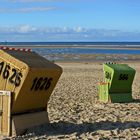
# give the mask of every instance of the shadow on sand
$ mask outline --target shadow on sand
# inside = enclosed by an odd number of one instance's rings
[[[40,127],[33,130],[32,129],[32,134],[33,132],[36,136],[45,135],[66,135],[74,133],[77,133],[77,135],[80,135],[87,132],[94,132],[100,130],[113,130],[117,129],[122,130],[133,128],[135,128],[135,129],[140,127],[140,122],[134,121],[135,122],[129,121],[127,121],[123,123],[121,122],[102,121],[101,122],[89,123],[76,124],[67,122],[59,121],[61,122],[55,123],[45,124],[40,126]]]
[[[140,99],[133,99],[133,102],[131,103],[140,103]]]

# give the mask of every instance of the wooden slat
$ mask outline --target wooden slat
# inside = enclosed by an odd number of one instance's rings
[[[4,135],[9,136],[10,134],[10,123],[11,119],[10,121],[11,115],[11,95],[9,91],[5,92],[7,91],[0,91],[0,106],[1,110],[0,123],[1,134]]]

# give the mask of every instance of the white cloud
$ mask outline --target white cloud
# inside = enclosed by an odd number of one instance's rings
[[[55,7],[32,7],[28,8],[24,8],[10,9],[2,9],[1,7],[0,12],[0,13],[13,12],[19,12],[24,13],[28,12],[26,13],[33,12],[44,12],[56,9]]]
[[[37,2],[47,2],[60,1],[72,1],[70,0],[9,0],[9,2],[19,2],[24,3]]]
[[[35,27],[32,27],[28,25],[22,25],[24,26],[19,26],[17,29],[16,27],[17,31],[17,32],[22,33],[26,33],[33,32],[37,30]]]
[[[39,12],[48,11],[56,9],[55,7],[32,7],[30,8],[25,8],[17,9],[14,11],[19,12],[33,12],[38,11]]]
[[[83,28],[82,27],[79,27],[75,28],[75,31],[78,32],[82,32],[83,30]]]

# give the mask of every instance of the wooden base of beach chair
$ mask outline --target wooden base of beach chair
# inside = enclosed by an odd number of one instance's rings
[[[11,134],[12,136],[21,135],[25,133],[29,128],[33,128],[34,126],[38,126],[42,124],[49,123],[48,114],[46,111],[42,111],[42,112],[31,113],[19,115],[16,115],[12,116],[12,123]]]

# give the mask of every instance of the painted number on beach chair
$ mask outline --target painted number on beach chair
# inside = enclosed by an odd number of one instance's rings
[[[49,77],[42,78],[44,77],[36,78],[38,77],[34,78],[31,88],[31,90],[36,90],[34,91],[39,90],[48,90],[51,85],[51,83],[53,79],[54,78],[47,78]]]
[[[21,72],[18,72],[18,70],[14,68],[11,69],[10,65],[6,64],[6,66],[4,62],[1,62],[0,65],[0,74],[2,75],[3,79],[9,79],[9,81],[10,83],[15,85],[17,88],[19,86],[21,82],[22,74]],[[12,71],[11,73],[9,72]]]
[[[128,80],[128,74],[120,74],[119,76],[119,80]]]
[[[105,74],[105,78],[112,80],[111,79],[111,73],[110,73],[106,71]]]

